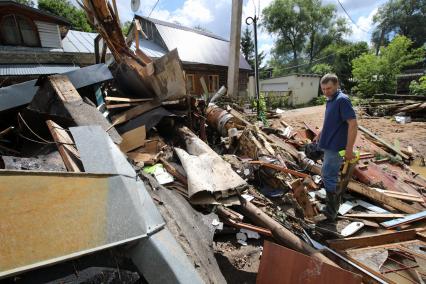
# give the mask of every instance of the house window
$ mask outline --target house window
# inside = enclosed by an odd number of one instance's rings
[[[194,91],[195,93],[195,78],[194,74],[187,74],[186,77],[186,81],[187,89],[188,91],[193,93]]]
[[[209,75],[208,78],[208,88],[209,92],[216,92],[219,88],[219,75]]]
[[[0,34],[3,44],[8,45],[36,46],[40,46],[40,41],[38,35],[37,29],[33,22],[29,19],[25,17],[19,15],[15,15],[11,14],[3,17],[0,24]]]

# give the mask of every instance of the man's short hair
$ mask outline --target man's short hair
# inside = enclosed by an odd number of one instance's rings
[[[326,83],[331,82],[336,85],[337,84],[339,83],[339,80],[336,74],[330,73],[326,74],[321,78],[321,79],[320,83],[323,84],[328,84]]]

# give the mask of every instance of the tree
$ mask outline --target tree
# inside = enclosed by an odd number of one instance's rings
[[[122,26],[122,32],[124,36],[127,36],[129,32],[129,30],[132,24],[132,21],[127,21],[123,23]]]
[[[312,64],[325,48],[332,43],[342,41],[342,36],[349,32],[346,21],[342,18],[337,17],[335,5],[330,4],[326,5],[322,5],[321,0],[274,0],[270,5],[263,10],[263,26],[269,33],[273,33],[277,35],[274,50],[274,61],[271,65],[279,63],[289,63],[296,68],[292,69],[298,73],[300,64],[305,64],[300,61],[301,55],[307,55],[307,64]],[[278,65],[274,71],[283,70]]]
[[[413,41],[413,46],[414,48],[423,46],[426,41],[426,29],[424,23],[426,23],[426,0],[406,1],[408,0],[390,0],[379,8],[373,18],[373,22],[378,24],[373,33],[372,41],[376,46],[378,48],[384,45],[388,42],[390,37],[396,34],[404,35]]]
[[[426,75],[419,78],[418,82],[414,80],[409,84],[410,93],[414,95],[421,95],[426,96]]]
[[[334,71],[332,66],[328,64],[324,63],[314,65],[311,69],[312,73],[315,74],[322,76],[328,73],[333,73]]]
[[[396,35],[387,47],[382,47],[378,56],[377,56],[370,52],[362,55],[352,61],[353,67],[352,74],[356,84],[356,91],[363,96],[369,96],[376,93],[387,92],[394,92],[396,85],[396,75],[400,73],[403,69],[416,64],[424,59],[425,53],[425,49],[423,48],[411,49],[413,42],[407,37]]]
[[[67,0],[38,0],[38,8],[62,17],[68,20],[71,24],[72,28],[77,30],[89,32],[93,31],[90,25],[87,20],[85,12],[83,10],[76,7],[70,2]]]
[[[254,69],[254,64],[252,65],[251,63],[254,59],[254,42],[252,38],[252,34],[247,25],[245,28],[241,37],[241,50],[245,58],[250,64]]]
[[[241,37],[241,50],[243,54],[243,55],[251,67],[254,72],[255,64],[255,49],[254,42],[251,31],[249,30],[248,26],[246,26]],[[266,68],[263,64],[264,59],[266,55],[265,55],[263,51],[259,53],[257,57],[258,61],[259,73],[260,75],[264,70]]]
[[[331,44],[322,51],[320,55],[321,58],[325,58],[320,63],[327,64],[330,66],[332,71],[339,77],[341,87],[346,91],[350,92],[354,84],[352,77],[352,60],[369,51],[368,44],[365,42],[358,42],[354,43],[350,42],[343,42],[339,43],[335,43]]]
[[[25,5],[32,7],[36,6],[35,5],[35,3],[31,0],[12,0],[15,2]]]

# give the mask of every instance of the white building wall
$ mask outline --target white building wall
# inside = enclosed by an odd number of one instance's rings
[[[289,92],[289,99],[288,101],[290,105],[294,106],[307,103],[313,99],[318,96],[318,90],[320,77],[306,76],[290,75],[290,76],[275,78],[260,81],[260,90],[267,93],[269,92],[273,93],[278,94],[285,92],[287,95]]]

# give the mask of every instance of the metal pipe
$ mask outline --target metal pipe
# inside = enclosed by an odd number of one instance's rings
[[[247,17],[246,20],[246,24],[250,26],[249,19],[253,25],[254,29],[254,37],[255,57],[255,83],[256,89],[257,111],[257,117],[259,121],[260,119],[260,98],[259,83],[258,64],[258,55],[257,36],[257,22],[258,18],[255,13],[254,17]]]

